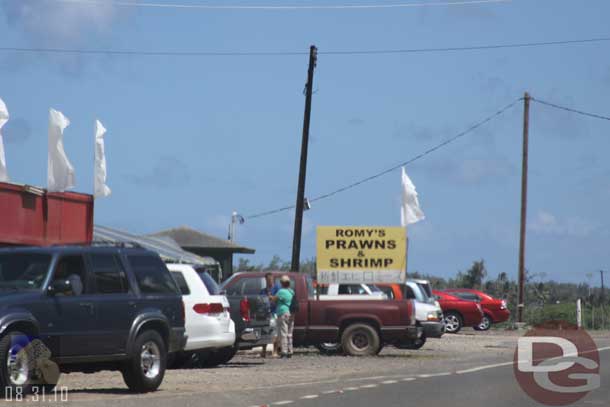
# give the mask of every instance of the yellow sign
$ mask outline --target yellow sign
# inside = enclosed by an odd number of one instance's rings
[[[406,259],[406,229],[402,227],[378,227],[374,226],[366,227],[344,226],[317,226],[317,278],[319,283],[329,284],[338,283],[344,284],[355,283],[404,283],[405,279]]]

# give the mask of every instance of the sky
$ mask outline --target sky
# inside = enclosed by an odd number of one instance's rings
[[[107,179],[113,195],[95,202],[95,223],[143,234],[185,225],[225,238],[233,209],[247,218],[237,229],[237,242],[257,250],[246,258],[255,263],[267,263],[274,254],[290,260],[294,211],[249,220],[246,216],[295,203],[308,56],[174,56],[66,55],[0,51],[0,97],[6,102],[11,118],[3,130],[9,173],[13,182],[46,185],[48,108],[59,109],[72,121],[64,136],[65,149],[76,170],[77,192],[93,192],[94,119],[100,119],[106,128]],[[450,137],[529,92],[538,99],[610,116],[610,42],[591,44],[457,52],[380,55],[320,55],[315,74],[306,196],[315,197],[404,161]],[[610,3],[603,0],[517,0],[502,3],[385,9],[329,10],[220,10],[120,7],[109,1],[88,5],[50,0],[0,0],[0,47],[61,48],[154,51],[307,51],[312,43],[322,51],[444,47],[566,40],[609,36]],[[491,279],[503,272],[516,279],[519,235],[522,123],[522,102],[474,132],[406,167],[419,193],[426,220],[409,227],[409,270],[446,277],[467,269],[474,260],[485,259]],[[529,194],[526,266],[531,273],[561,281],[597,283],[599,269],[610,268],[610,216],[607,211],[610,203],[610,122],[568,113],[535,103],[531,105]],[[302,258],[315,257],[316,225],[400,225],[400,170],[313,205],[304,218]],[[388,3],[370,0],[328,0],[224,2],[185,0],[182,4],[302,4],[323,5]]]

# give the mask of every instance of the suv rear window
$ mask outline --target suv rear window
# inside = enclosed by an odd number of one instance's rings
[[[178,286],[183,296],[184,295],[190,295],[190,290],[182,272],[176,271],[171,271],[171,274]]]
[[[210,295],[218,295],[220,291],[220,289],[218,285],[214,279],[205,271],[203,271],[199,269],[196,269],[197,273],[202,281],[206,287]]]
[[[130,265],[137,279],[140,290],[143,294],[179,294],[180,292],[167,268],[160,258],[156,256],[142,255],[129,255],[127,257]]]
[[[128,292],[128,284],[125,272],[119,260],[115,255],[109,254],[91,254],[91,260],[94,274],[96,289],[96,293],[104,294],[119,293],[124,293]]]

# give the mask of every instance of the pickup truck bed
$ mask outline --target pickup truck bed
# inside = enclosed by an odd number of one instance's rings
[[[304,273],[278,273],[273,273],[275,278],[285,275],[290,276],[299,304],[299,310],[295,317],[295,325],[293,339],[295,346],[316,346],[329,342],[340,342],[345,352],[353,356],[375,355],[386,345],[394,345],[400,347],[409,347],[422,335],[422,328],[417,326],[412,302],[407,300],[403,301],[375,300],[366,301],[352,300],[339,300],[321,301],[315,299],[312,279]],[[235,284],[242,278],[264,278],[265,272],[237,273],[224,288],[230,290],[230,284]]]

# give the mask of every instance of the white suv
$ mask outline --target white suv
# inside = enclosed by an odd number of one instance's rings
[[[220,290],[217,284],[208,273],[202,270],[197,270],[196,266],[185,264],[175,264],[171,263],[166,265],[180,288],[185,308],[185,326],[188,339],[183,353],[177,355],[172,367],[181,367],[192,363],[205,367],[209,367],[228,362],[224,355],[229,354],[235,343],[235,325],[230,316],[228,299],[223,295],[219,295]]]

